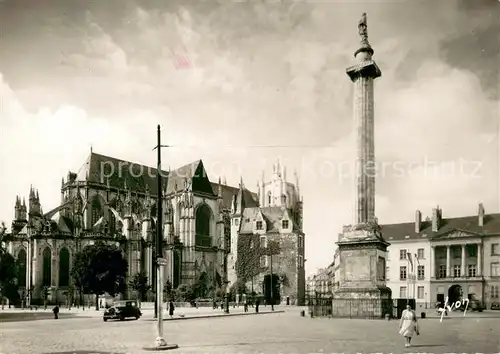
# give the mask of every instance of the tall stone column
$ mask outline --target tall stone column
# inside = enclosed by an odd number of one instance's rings
[[[374,221],[375,217],[375,175],[376,173],[375,162],[374,129],[374,79],[381,77],[381,71],[377,65],[372,59],[374,51],[368,42],[366,31],[360,28],[360,34],[362,39],[360,48],[355,53],[356,65],[352,66],[347,69],[347,73],[354,84],[354,121],[356,145],[355,188],[354,225],[364,224]]]
[[[340,271],[339,288],[334,291],[332,302],[333,315],[341,317],[351,316],[373,318],[392,313],[391,289],[387,287],[383,278],[384,267],[380,265],[385,263],[389,243],[384,240],[375,217],[375,180],[376,176],[374,138],[374,79],[381,76],[381,72],[377,65],[372,59],[374,52],[368,41],[366,13],[363,15],[358,25],[359,34],[361,39],[360,45],[354,54],[356,64],[350,67],[346,71],[354,86],[354,104],[353,108],[356,157],[355,176],[355,200],[353,225],[344,226],[338,242],[340,257]],[[378,305],[368,309],[363,303],[367,300],[376,300]]]

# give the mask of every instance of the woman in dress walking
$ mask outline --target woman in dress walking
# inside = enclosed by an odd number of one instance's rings
[[[399,327],[399,334],[405,337],[406,342],[404,347],[410,347],[412,338],[414,334],[419,335],[419,331],[417,319],[415,312],[412,310],[410,305],[407,305],[407,308],[403,311],[400,322]]]
[[[169,304],[169,314],[170,318],[173,318],[174,314],[175,307],[173,301],[170,301]]]

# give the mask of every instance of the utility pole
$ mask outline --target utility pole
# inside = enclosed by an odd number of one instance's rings
[[[163,268],[166,264],[162,251],[163,235],[162,208],[162,181],[161,158],[161,133],[160,124],[157,127],[157,141],[158,145],[154,148],[157,149],[157,209],[156,242],[156,250],[153,261],[156,273],[156,286],[155,309],[155,318],[157,318],[158,331],[154,346],[150,347],[144,347],[145,350],[154,351],[179,348],[177,344],[168,344],[163,337],[163,318],[162,314],[163,296]]]
[[[157,216],[156,239],[156,245],[155,264],[157,268],[157,282],[156,289],[157,295],[155,298],[156,305],[155,308],[155,318],[162,315],[157,313],[162,304],[158,304],[158,294],[163,291],[162,286],[160,283],[160,266],[158,263],[158,258],[163,258],[162,246],[163,236],[162,206],[162,180],[161,157],[161,133],[160,124],[157,127],[157,196],[158,194],[157,203]]]

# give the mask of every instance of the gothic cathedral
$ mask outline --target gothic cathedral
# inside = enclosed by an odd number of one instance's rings
[[[69,172],[66,179],[62,180],[60,205],[44,214],[38,191],[31,188],[27,207],[25,199],[16,198],[15,214],[10,233],[4,237],[5,247],[20,263],[18,282],[22,296],[40,300],[42,287],[50,288],[50,301],[64,302],[71,283],[70,270],[74,253],[99,240],[115,244],[122,249],[129,265],[128,276],[144,271],[151,282],[153,269],[152,258],[156,224],[157,169],[98,154],[91,151],[86,161],[77,173]],[[237,281],[238,240],[255,234],[261,237],[280,237],[285,255],[275,256],[275,272],[282,276],[281,295],[302,302],[305,290],[304,258],[304,235],[302,231],[302,202],[299,195],[298,186],[286,181],[286,171],[275,164],[272,182],[262,180],[258,185],[258,194],[252,193],[241,182],[239,188],[228,186],[220,181],[213,183],[208,179],[203,162],[200,160],[171,171],[162,171],[163,183],[164,258],[170,260],[165,273],[175,289],[182,284],[194,284],[202,279],[220,287],[227,281],[231,284]],[[252,283],[262,283],[267,271],[267,259],[258,259],[262,266],[259,273],[252,277]],[[266,286],[255,286],[257,294]]]

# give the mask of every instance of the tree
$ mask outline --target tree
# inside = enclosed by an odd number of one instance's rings
[[[180,301],[188,301],[188,302],[192,301],[196,299],[196,296],[194,290],[192,286],[187,284],[182,284],[176,289],[175,293],[175,297]]]
[[[2,222],[0,228],[0,299],[3,307],[3,300],[6,296],[9,300],[9,304],[15,300],[19,295],[17,292],[17,280],[18,270],[17,263],[13,256],[7,252],[3,245],[3,240],[6,233],[6,228],[4,222]]]
[[[47,307],[48,299],[50,292],[50,288],[47,286],[43,286],[41,289],[41,294],[44,301],[44,308],[46,311]]]
[[[236,263],[236,271],[238,279],[240,279],[245,282],[251,281],[253,285],[254,278],[263,270],[260,263],[260,258],[266,254],[267,248],[259,247],[260,241],[260,236],[256,234],[252,235],[245,235],[249,237],[239,237],[237,241],[238,253],[238,257]]]
[[[129,282],[129,286],[132,290],[136,292],[136,296],[139,303],[139,307],[140,307],[140,303],[144,297],[147,292],[151,287],[148,283],[148,278],[145,272],[140,272],[136,274],[135,274]]]
[[[128,268],[127,261],[123,258],[122,251],[118,247],[100,242],[98,242],[93,245],[88,246],[76,254],[71,274],[76,287],[80,290],[80,295],[84,292],[88,292],[96,295],[95,303],[96,310],[100,310],[98,296],[107,293],[112,296],[125,291],[126,287],[126,276]]]
[[[245,283],[246,282],[241,279],[239,279],[231,286],[230,290],[231,298],[236,299],[236,295],[239,294],[247,294],[248,290]]]
[[[174,292],[172,284],[170,280],[167,280],[164,286],[163,293],[164,291],[164,298],[169,300],[174,301],[175,299],[175,292]]]

